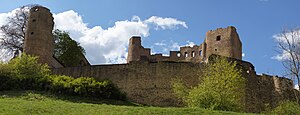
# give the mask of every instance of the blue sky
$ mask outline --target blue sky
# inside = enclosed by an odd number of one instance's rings
[[[264,73],[281,75],[284,73],[282,65],[279,61],[272,59],[276,54],[275,48],[276,44],[273,37],[276,34],[280,33],[283,28],[288,27],[296,27],[300,25],[300,17],[299,13],[300,9],[300,0],[289,0],[285,1],[281,0],[198,0],[113,0],[94,0],[74,2],[74,0],[53,0],[49,1],[43,0],[1,0],[0,13],[7,13],[15,9],[20,6],[34,3],[48,7],[54,15],[65,12],[70,11],[69,14],[76,14],[76,16],[80,16],[83,23],[82,27],[85,27],[89,30],[98,30],[95,32],[107,32],[118,27],[117,21],[121,25],[125,25],[134,18],[144,23],[153,16],[160,17],[163,19],[169,18],[176,19],[177,22],[184,22],[187,27],[182,24],[176,24],[171,27],[167,26],[165,29],[161,26],[155,24],[141,32],[137,32],[137,34],[143,34],[143,46],[153,48],[154,53],[161,53],[168,54],[167,50],[172,50],[172,45],[179,46],[186,45],[192,42],[198,45],[204,41],[206,31],[222,27],[232,26],[236,27],[243,44],[243,52],[245,55],[242,59],[252,63],[255,67],[257,73]],[[93,52],[97,53],[98,50],[105,55],[105,48],[110,48],[102,46],[102,49],[92,50],[86,54],[89,60],[94,60],[95,64],[104,63],[117,62],[119,61],[97,61],[96,57],[89,56]],[[112,42],[99,43],[105,45],[115,44],[116,48],[118,43]],[[70,31],[74,37],[82,36]],[[111,56],[117,56],[117,54],[111,54]],[[118,37],[111,37],[117,40]],[[81,40],[74,38],[78,41],[85,41]],[[120,44],[124,43],[120,39]],[[103,59],[108,57],[102,56]],[[82,32],[86,34],[89,32]],[[139,27],[143,28],[143,25]],[[112,36],[111,34],[106,36]],[[124,56],[119,57],[124,58]],[[100,35],[102,36],[107,34]]]

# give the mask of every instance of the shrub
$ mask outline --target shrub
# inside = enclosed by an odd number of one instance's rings
[[[47,65],[42,65],[37,62],[37,57],[32,56],[24,54],[22,56],[14,59],[9,62],[10,63],[4,64],[0,63],[0,90],[11,90],[15,89],[30,90],[39,90],[50,91],[58,94],[75,95],[86,97],[93,97],[107,99],[120,99],[125,100],[125,94],[120,92],[117,87],[114,86],[111,82],[107,80],[103,81],[97,81],[93,78],[86,77],[74,78],[69,76],[59,75],[61,76],[55,75],[50,75],[50,71]]]
[[[73,94],[72,84],[71,86],[71,84],[74,79],[75,78],[67,76],[61,75],[62,76],[52,75],[54,76],[49,76],[49,84],[50,82],[49,86],[50,86],[49,88],[52,92],[62,94]]]
[[[236,67],[236,63],[227,61],[227,58],[217,57],[214,61],[209,63],[202,71],[202,76],[199,77],[201,82],[196,86],[189,89],[185,86],[181,80],[173,80],[173,89],[176,95],[181,98],[186,105],[190,107],[197,107],[211,109],[215,110],[236,111],[242,111],[244,107],[243,100],[245,95],[245,91],[246,79],[241,76],[241,70]]]
[[[18,88],[17,82],[18,80],[14,77],[13,76],[13,72],[11,66],[9,66],[6,64],[4,64],[0,63],[0,91],[3,90],[9,90],[13,89]]]
[[[300,115],[300,105],[298,103],[290,101],[286,101],[282,102],[278,105],[280,106],[278,106],[271,111],[271,114],[286,115]]]
[[[37,60],[38,58],[33,56],[27,55],[24,52],[21,57],[18,57],[12,60],[8,63],[8,66],[11,66],[13,76],[17,77],[18,80],[19,78],[19,83],[18,83],[20,88],[26,90],[36,89],[40,89],[40,85],[42,85],[43,84],[39,84],[39,80],[49,75],[50,73],[50,71],[47,65],[45,64],[39,64]]]
[[[49,77],[50,85],[50,90],[55,93],[71,95],[76,95],[84,97],[93,97],[105,99],[116,99],[125,100],[126,98],[125,94],[120,92],[119,89],[114,86],[111,82],[107,80],[101,81],[97,81],[93,78],[87,77],[80,77],[75,79],[71,77],[67,76],[51,76]]]

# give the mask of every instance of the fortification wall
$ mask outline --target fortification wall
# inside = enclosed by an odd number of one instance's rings
[[[202,67],[198,64],[187,63],[163,62],[154,63],[142,62],[133,62],[129,64],[104,65],[100,65],[80,67],[73,67],[52,69],[54,74],[63,75],[67,75],[75,77],[86,76],[94,77],[98,80],[108,79],[118,86],[122,91],[126,92],[128,97],[131,101],[143,104],[157,106],[179,106],[181,102],[177,101],[177,100],[172,91],[171,84],[170,85],[172,78],[178,77],[183,79],[187,83],[191,85],[196,84],[198,80],[197,75],[199,71],[196,71]]]
[[[80,67],[73,67],[52,69],[54,74],[63,75],[67,75],[75,77],[86,76],[94,77],[98,80],[108,79],[118,86],[122,91],[126,92],[127,95],[130,101],[148,105],[157,106],[182,106],[182,102],[178,100],[176,96],[173,93],[171,85],[171,80],[177,77],[182,78],[187,85],[193,86],[199,82],[198,77],[200,68],[201,70],[204,65],[199,64],[180,62],[164,62],[150,63],[146,61],[139,61],[135,62],[132,62],[128,64],[104,65],[100,65]],[[246,97],[245,101],[246,107],[246,111],[251,112],[260,112],[264,110],[266,106],[275,107],[279,101],[283,100],[288,99],[288,100],[295,99],[295,95],[293,92],[293,86],[291,80],[288,79],[265,75],[256,75],[252,64],[250,63],[240,61],[238,64],[243,66],[243,74],[247,79]]]
[[[152,62],[165,61],[188,62],[196,63],[200,63],[206,61],[209,56],[214,55],[219,55],[231,58],[242,60],[242,44],[240,40],[235,27],[231,26],[230,26],[226,28],[219,28],[215,30],[211,30],[206,33],[206,37],[204,43],[200,44],[201,45],[188,46],[180,47],[180,51],[170,51],[170,56],[164,56],[161,54],[156,54],[152,55],[150,54],[151,50],[152,49],[146,48],[144,48],[141,44],[141,37],[135,36],[134,36],[129,40],[129,44],[127,62],[129,63],[132,61],[140,61],[140,60]]]

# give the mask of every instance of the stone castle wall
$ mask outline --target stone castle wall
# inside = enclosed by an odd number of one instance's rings
[[[81,67],[73,67],[52,69],[53,74],[74,76],[72,77],[88,76],[101,80],[108,79],[118,86],[122,91],[126,92],[128,97],[131,101],[143,104],[157,106],[179,106],[179,103],[176,98],[173,94],[170,82],[173,78],[179,77],[183,79],[187,83],[191,84],[196,84],[198,80],[197,75],[199,71],[196,71],[202,66],[198,64],[187,63],[181,62],[182,63],[172,62],[164,62],[150,63],[140,61],[142,62],[134,62],[127,64],[102,65],[98,65]]]
[[[206,33],[206,37],[203,43],[199,45],[195,45],[191,47],[189,46],[180,47],[180,51],[170,51],[170,56],[164,56],[161,54],[157,54],[151,55],[150,52],[151,52],[149,48],[144,48],[141,44],[141,38],[137,36],[133,36],[129,41],[128,55],[127,62],[129,63],[132,61],[140,61],[140,60],[152,62],[165,61],[187,62],[200,63],[206,61],[209,56],[215,54],[242,60],[242,44],[240,40],[235,27],[231,26],[230,26],[226,28],[219,28],[215,30],[211,30]]]
[[[171,84],[172,79],[178,77],[183,79],[185,83],[191,86],[195,85],[200,82],[198,76],[200,71],[205,63],[201,63],[214,54],[229,57],[238,62],[238,64],[243,68],[243,76],[247,78],[246,98],[245,102],[248,112],[261,112],[266,106],[275,107],[280,100],[293,99],[298,95],[300,99],[300,93],[294,90],[292,81],[288,79],[265,75],[256,75],[254,67],[250,62],[241,61],[242,57],[242,45],[235,28],[231,26],[215,30],[207,31],[204,43],[190,47],[188,46],[180,48],[180,51],[170,51],[170,56],[163,56],[160,54],[150,55],[150,48],[144,48],[141,44],[141,37],[132,37],[129,43],[127,64],[99,65],[94,65],[90,66],[87,60],[83,57],[81,67],[63,67],[53,56],[53,38],[52,34],[53,24],[53,18],[48,8],[38,6],[31,9],[28,24],[28,28],[26,32],[24,52],[32,55],[39,56],[39,63],[46,63],[52,67],[53,74],[62,75],[67,75],[75,77],[87,76],[96,78],[98,80],[108,79],[118,86],[121,90],[125,92],[131,101],[143,104],[157,106],[182,106],[182,102],[178,101],[172,91]]]
[[[109,79],[121,89],[121,91],[126,92],[129,99],[131,101],[147,105],[158,106],[182,106],[182,102],[179,101],[172,91],[171,82],[173,78],[180,78],[184,80],[184,82],[191,86],[195,86],[199,81],[198,79],[199,73],[203,66],[202,64],[198,64],[183,62],[159,62],[153,63],[145,61],[138,61],[127,64],[99,65],[80,67],[76,67],[60,68],[52,69],[53,74],[62,75],[67,75],[75,77],[86,76],[93,77],[99,80]],[[274,76],[264,75],[256,75],[252,64],[247,62],[241,62],[240,60],[239,64],[243,69],[243,76],[247,78],[246,99],[246,108],[248,112],[260,112],[264,110],[267,106],[274,107],[282,100],[291,100],[295,99],[295,96],[292,81],[286,78],[282,78]]]

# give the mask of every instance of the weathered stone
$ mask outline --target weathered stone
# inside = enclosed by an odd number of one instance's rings
[[[300,99],[300,94],[298,90],[293,89],[293,83],[290,79],[267,75],[257,75],[253,66],[250,62],[242,61],[242,44],[234,27],[230,26],[226,28],[220,28],[216,30],[211,30],[206,33],[206,38],[204,42],[198,46],[188,47],[190,46],[181,47],[179,51],[170,51],[170,57],[164,56],[160,54],[150,55],[150,49],[144,48],[141,44],[141,37],[131,37],[129,43],[127,64],[95,65],[90,66],[85,58],[83,60],[86,66],[74,67],[64,67],[53,58],[53,38],[51,32],[53,28],[53,18],[48,8],[38,7],[31,8],[28,26],[26,34],[24,51],[29,54],[39,56],[39,63],[46,63],[52,67],[52,73],[58,75],[67,75],[75,77],[79,77],[83,76],[88,77],[93,77],[99,80],[109,79],[128,95],[128,97],[131,101],[143,104],[157,106],[182,106],[182,102],[177,99],[173,93],[171,85],[172,78],[181,78],[190,86],[194,86],[199,83],[199,75],[201,70],[208,60],[214,54],[228,57],[229,60],[236,61],[238,65],[243,71],[243,77],[247,78],[245,103],[247,112],[262,112],[267,106],[274,107],[281,101],[286,100],[295,100],[297,96]]]

